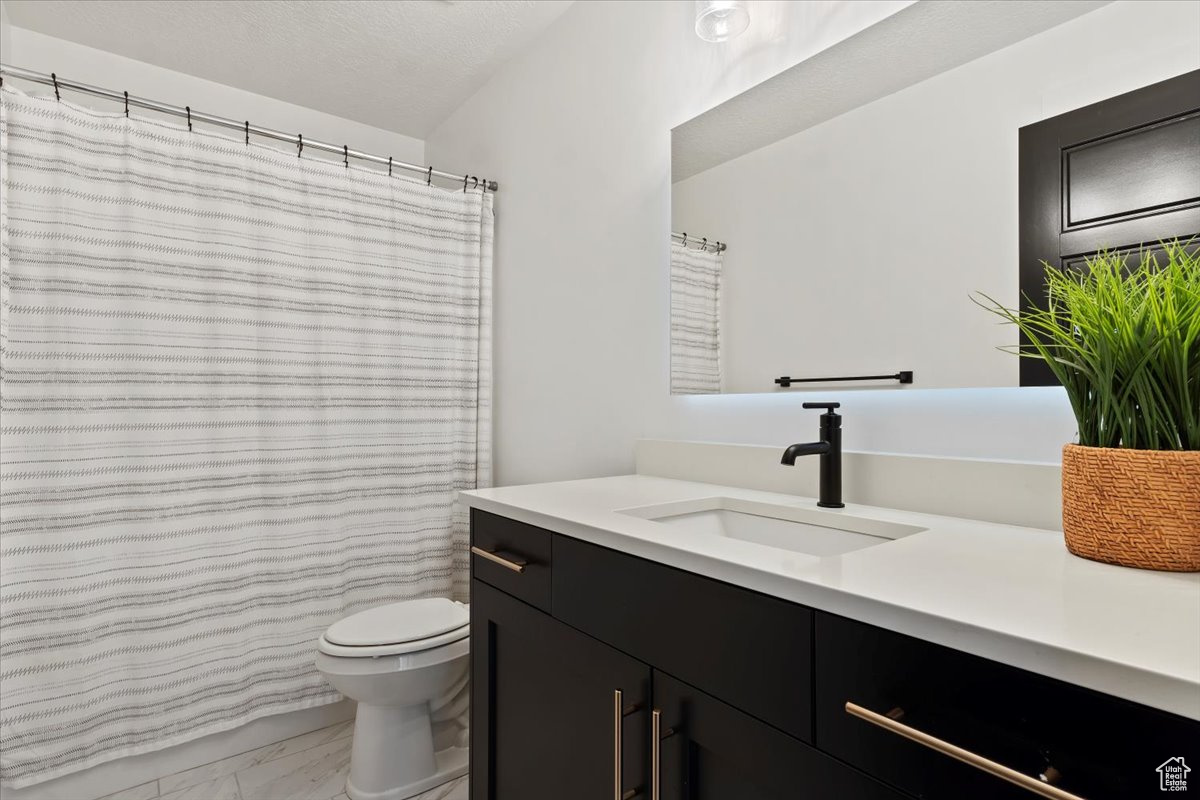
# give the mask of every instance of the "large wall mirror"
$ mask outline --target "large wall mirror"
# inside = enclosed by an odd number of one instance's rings
[[[1012,307],[1020,303],[1023,226],[1041,212],[1019,207],[1020,141],[1036,141],[1042,172],[1055,173],[1059,150],[1076,152],[1083,140],[1045,145],[1046,137],[1019,133],[1041,121],[1172,78],[1200,66],[1200,46],[1160,47],[1155,33],[1170,29],[1183,4],[1072,2],[920,2],[672,130],[671,391],[676,394],[858,389],[1022,386],[1021,360],[998,349],[1018,344],[1017,333],[974,304],[971,296],[982,292]],[[1140,224],[1139,241],[1200,231],[1200,118],[1182,107],[1173,134],[1144,137],[1146,142],[1170,141],[1173,208],[1181,213],[1160,232]],[[1136,187],[1126,163],[1097,164],[1092,186],[1124,194],[1108,198],[1129,218],[1145,218],[1139,208],[1159,202]],[[1107,150],[1121,158],[1146,159],[1143,144],[1116,145]],[[1046,253],[1032,256],[1065,264],[1080,254],[1061,252],[1046,238]],[[1088,248],[1137,246],[1123,233],[1121,242],[1086,236]],[[1048,209],[1060,197],[1057,185],[1040,190]]]

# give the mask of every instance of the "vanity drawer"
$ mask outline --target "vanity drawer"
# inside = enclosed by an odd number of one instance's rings
[[[554,543],[553,607],[555,617],[801,740],[812,741],[812,611],[794,604],[557,534]]]
[[[548,612],[551,608],[552,533],[543,529],[477,509],[471,509],[471,553],[472,577],[489,584],[531,605]]]
[[[1157,767],[1173,757],[1200,764],[1200,723],[916,639],[824,613],[816,613],[816,743],[819,748],[907,792],[931,800],[971,798],[982,800],[1027,800],[1037,794],[985,771],[986,763],[968,764],[947,755],[938,741],[914,742],[904,735],[917,731],[1040,781],[1050,776],[1052,785],[1087,800],[1111,800],[1159,796]],[[850,712],[847,703],[857,705],[856,714],[881,714],[869,720]]]

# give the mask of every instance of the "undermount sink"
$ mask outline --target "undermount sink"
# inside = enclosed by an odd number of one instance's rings
[[[853,515],[842,512],[757,502],[724,497],[712,497],[702,499],[623,509],[618,512],[697,533],[715,535],[789,551],[818,556],[833,556],[885,543],[926,530],[920,527]]]

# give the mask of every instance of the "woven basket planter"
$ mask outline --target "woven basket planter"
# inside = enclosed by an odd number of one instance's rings
[[[1170,571],[1200,571],[1200,451],[1155,451],[1065,445],[1063,452],[1063,527],[1067,547],[1075,556],[1131,567]]]

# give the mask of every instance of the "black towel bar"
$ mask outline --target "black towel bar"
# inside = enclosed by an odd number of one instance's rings
[[[776,378],[773,382],[783,388],[789,387],[794,383],[815,383],[849,381],[884,380],[895,380],[902,384],[913,384],[913,370],[887,375],[877,375],[841,377],[794,378],[787,376]]]

